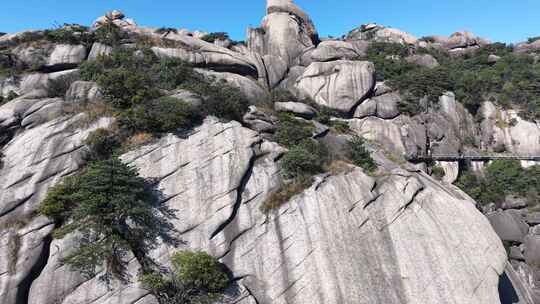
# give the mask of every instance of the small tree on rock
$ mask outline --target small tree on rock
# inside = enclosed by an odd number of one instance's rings
[[[126,276],[129,252],[133,253],[144,269],[150,267],[151,262],[146,253],[157,246],[159,237],[166,243],[176,243],[173,233],[174,229],[168,220],[174,217],[174,212],[161,204],[159,198],[146,180],[140,177],[136,169],[124,164],[117,157],[106,160],[98,161],[90,164],[81,175],[76,178],[76,182],[71,178],[66,182],[52,188],[40,209],[41,213],[57,220],[62,226],[54,233],[58,237],[62,237],[72,232],[78,232],[81,236],[75,249],[63,259],[64,262],[88,277],[93,277],[101,266],[105,265],[105,274],[102,278],[107,280],[113,277],[123,280]]]

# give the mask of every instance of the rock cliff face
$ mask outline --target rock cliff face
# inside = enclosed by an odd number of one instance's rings
[[[520,119],[514,111],[500,109],[490,102],[483,103],[480,119],[473,117],[449,91],[441,96],[437,107],[412,117],[400,111],[401,93],[376,80],[374,64],[361,59],[372,41],[394,42],[414,46],[435,45],[457,54],[478,48],[488,42],[469,33],[456,33],[449,37],[432,37],[428,43],[396,29],[370,24],[355,29],[342,39],[320,41],[311,18],[290,0],[267,0],[267,13],[260,28],[248,30],[247,44],[233,46],[223,41],[212,43],[200,39],[203,33],[184,30],[164,31],[139,26],[117,10],[95,20],[94,29],[111,21],[129,34],[160,42],[150,50],[159,57],[176,57],[194,65],[199,73],[238,87],[252,103],[241,121],[224,122],[210,116],[199,126],[183,136],[168,134],[124,153],[120,159],[137,168],[142,176],[154,179],[164,196],[162,203],[178,210],[174,225],[184,242],[179,248],[162,245],[150,253],[163,266],[169,265],[171,253],[181,250],[203,250],[220,259],[234,278],[234,285],[226,291],[222,303],[261,304],[446,303],[450,304],[539,303],[540,214],[521,212],[519,204],[483,215],[473,200],[452,184],[460,174],[458,162],[439,162],[445,173],[440,181],[425,173],[425,165],[408,163],[405,156],[470,153],[472,144],[487,152],[504,147],[506,151],[540,155],[540,127],[537,123]],[[23,33],[0,36],[0,47],[9,47],[18,63],[34,67],[35,71],[15,76],[0,76],[0,97],[15,93],[20,96],[0,105],[0,302],[7,304],[157,304],[158,300],[136,280],[142,265],[132,255],[128,268],[130,279],[125,283],[114,282],[107,286],[96,277],[86,278],[64,265],[61,259],[71,252],[80,236],[75,233],[63,239],[53,239],[54,222],[35,213],[50,187],[84,167],[87,149],[84,141],[93,130],[114,125],[114,118],[69,113],[68,107],[96,107],[103,95],[96,82],[74,81],[63,98],[48,97],[49,80],[78,73],[80,63],[112,53],[112,47],[97,42],[89,46],[48,43],[41,45],[17,44]],[[264,211],[263,205],[285,182],[280,167],[286,149],[271,140],[278,123],[277,114],[263,107],[278,89],[288,91],[298,99],[273,103],[271,109],[311,120],[322,108],[337,112],[327,124],[339,122],[369,141],[369,147],[380,169],[372,175],[353,165],[316,176],[314,184],[272,211]],[[329,127],[314,121],[317,139],[335,144],[330,147],[337,150],[346,136],[335,134]],[[204,103],[201,97],[180,88],[169,93],[194,104]],[[408,61],[436,68],[436,59],[422,56]],[[513,242],[509,250],[510,264],[501,240]],[[313,99],[313,104],[300,103],[303,98]]]

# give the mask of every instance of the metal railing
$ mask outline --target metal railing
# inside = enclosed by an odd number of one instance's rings
[[[408,156],[407,159],[411,161],[459,161],[464,160],[479,161],[502,160],[513,160],[536,161],[540,161],[540,155],[529,155],[507,154],[503,154],[492,153],[488,154],[469,154],[471,155],[463,154],[436,154],[430,155]]]

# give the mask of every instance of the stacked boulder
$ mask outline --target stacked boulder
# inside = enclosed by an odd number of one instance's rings
[[[486,215],[494,229],[504,243],[508,253],[510,263],[507,271],[514,274],[514,283],[527,297],[532,299],[534,303],[540,303],[540,212],[529,209],[527,201],[523,198],[508,196],[505,200],[500,209],[496,210],[493,205],[485,207]]]

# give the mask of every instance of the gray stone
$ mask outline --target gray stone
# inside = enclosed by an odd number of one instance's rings
[[[458,179],[459,175],[459,162],[458,162],[437,161],[436,164],[442,168],[443,168],[444,172],[444,176],[442,180],[442,181],[450,184],[455,182]]]
[[[368,42],[360,40],[352,41],[348,41],[328,40],[320,43],[317,47],[310,55],[313,61],[323,62],[337,60],[354,60],[366,56],[367,48],[369,44]]]
[[[503,241],[509,241],[522,243],[524,239],[528,232],[529,228],[523,219],[520,213],[514,210],[507,210],[503,211],[499,211],[486,215],[495,231]]]
[[[353,117],[358,118],[362,118],[370,116],[376,116],[385,119],[392,119],[396,117],[400,114],[398,106],[401,100],[401,96],[396,92],[382,95],[378,95],[363,102],[358,106],[353,116]]]
[[[86,58],[86,48],[82,45],[75,45],[59,44],[55,45],[54,49],[49,58],[47,64],[48,68],[54,68],[65,69],[72,68],[83,62]]]
[[[160,47],[152,47],[152,51],[159,57],[169,57],[178,58],[197,66],[211,69],[223,72],[233,72],[245,75],[259,76],[255,64],[246,56],[228,49],[185,35],[171,33],[166,37],[185,47],[170,48]]]
[[[372,91],[375,85],[374,70],[373,64],[369,62],[357,61],[348,61],[340,60],[329,62],[314,62],[306,69],[302,76],[296,80],[296,86],[302,94],[314,100],[317,104],[344,112],[350,112],[354,107],[367,98],[368,94]]]
[[[505,200],[502,205],[502,209],[520,209],[525,208],[528,206],[528,202],[526,198],[513,196],[511,195],[507,195],[509,196],[506,196]]]
[[[113,50],[114,49],[110,46],[109,46],[97,42],[92,45],[92,47],[88,56],[88,60],[94,60],[98,58],[100,56],[106,56],[111,54]]]
[[[528,212],[526,216],[526,222],[530,225],[534,225],[532,226],[539,225],[540,223],[540,212]]]
[[[511,246],[510,249],[509,255],[509,259],[517,260],[521,261],[525,261],[525,258],[522,251],[520,247],[516,246]]]
[[[301,66],[293,66],[295,67],[291,67],[288,73],[286,78],[279,84],[278,88],[281,89],[291,92],[293,95],[298,96],[300,95],[296,86],[296,82],[298,78],[302,76],[302,75],[306,69],[305,67]]]
[[[260,104],[266,102],[269,98],[269,93],[265,89],[261,87],[259,83],[247,77],[242,76],[237,74],[225,72],[219,72],[209,71],[201,69],[196,69],[196,71],[215,81],[225,81],[229,85],[236,87],[246,96],[250,104]]]
[[[389,93],[390,93],[394,90],[389,86],[387,85],[383,82],[377,82],[374,91],[373,96],[378,96],[383,95]]]
[[[524,253],[526,264],[536,269],[540,269],[540,235],[527,235],[524,242],[525,248]]]
[[[268,77],[268,84],[269,88],[274,88],[286,76],[288,67],[286,62],[280,57],[271,55],[263,55],[262,58],[267,77]]]
[[[168,96],[181,100],[190,104],[196,107],[200,107],[203,103],[203,99],[198,95],[190,91],[182,89],[178,89],[173,91],[171,95]]]
[[[314,117],[317,113],[316,109],[303,103],[297,102],[277,102],[275,103],[274,104],[274,109],[279,112],[289,112],[293,113],[298,116],[310,119]]]
[[[436,58],[429,54],[425,54],[417,55],[419,54],[415,55],[412,55],[408,57],[405,58],[406,61],[417,65],[429,68],[434,68],[439,66],[439,62],[436,59]]]
[[[350,40],[362,40],[384,42],[404,44],[408,44],[413,45],[417,43],[417,38],[410,34],[394,28],[391,28],[376,24],[366,24],[349,32],[345,39]]]
[[[98,86],[95,82],[81,81],[74,81],[66,93],[65,100],[69,102],[78,103],[83,103],[94,102],[102,98],[102,94]]]
[[[267,14],[264,18],[260,28],[249,28],[247,43],[249,49],[262,55],[271,55],[280,57],[289,67],[300,64],[300,58],[305,50],[314,46],[314,42],[318,39],[318,35],[310,18],[298,7],[291,0],[280,0],[276,1],[267,1]]]
[[[277,128],[277,124],[278,120],[271,115],[260,110],[255,106],[250,106],[247,113],[244,115],[243,120],[250,128],[261,133],[273,133]]]
[[[493,54],[490,54],[488,57],[488,63],[493,64],[497,62],[501,59],[501,57]]]

